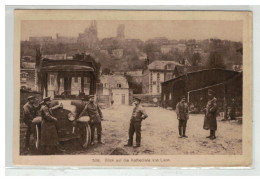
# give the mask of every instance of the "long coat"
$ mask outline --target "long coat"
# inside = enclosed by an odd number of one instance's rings
[[[58,133],[56,127],[56,118],[52,116],[52,110],[55,108],[50,108],[46,106],[43,106],[41,109],[42,122],[41,127],[41,145],[48,146],[54,146],[58,145]]]
[[[103,121],[103,117],[100,107],[97,105],[99,104],[93,103],[87,103],[84,108],[82,112],[80,114],[78,118],[82,117],[83,116],[89,116],[90,118],[90,123],[100,123],[102,119]]]
[[[180,120],[188,120],[189,118],[189,112],[188,105],[186,103],[182,103],[180,102],[176,105],[176,109],[177,119]]]
[[[218,107],[217,104],[217,100],[214,96],[214,98],[208,101],[206,108],[204,122],[203,128],[206,130],[217,130],[217,123],[216,119]]]
[[[42,105],[34,106],[34,105],[29,103],[28,101],[23,107],[23,117],[24,123],[28,126],[30,126],[32,122],[32,120],[36,117],[38,109],[39,110],[41,106]]]

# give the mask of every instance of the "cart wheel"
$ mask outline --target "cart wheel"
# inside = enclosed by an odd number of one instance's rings
[[[37,151],[39,149],[40,139],[40,134],[39,127],[36,123],[35,128],[35,132],[34,141],[34,145]]]
[[[86,123],[86,128],[85,126],[86,130],[86,135],[85,133],[86,137],[86,141],[84,141],[83,148],[87,148],[90,144],[91,134],[90,127],[88,123]]]

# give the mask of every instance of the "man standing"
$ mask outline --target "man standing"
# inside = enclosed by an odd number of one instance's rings
[[[208,90],[208,99],[209,97],[205,111],[205,116],[203,128],[206,130],[210,130],[210,136],[205,137],[208,138],[210,138],[212,140],[216,139],[215,132],[217,129],[217,123],[216,119],[218,107],[217,104],[217,99],[215,97],[215,92],[212,90]]]
[[[178,130],[179,128],[179,137],[181,138],[183,137],[187,138],[186,133],[185,135],[186,131],[186,127],[187,121],[189,118],[189,113],[188,106],[186,102],[186,97],[184,96],[182,96],[181,100],[176,106],[176,110],[177,118],[179,121]]]
[[[89,103],[87,103],[83,110],[80,114],[78,118],[82,117],[83,116],[89,116],[90,118],[91,137],[91,145],[94,145],[94,137],[95,129],[97,129],[98,142],[99,144],[103,144],[105,143],[101,141],[102,129],[101,121],[103,120],[103,116],[99,106],[94,102],[94,95],[90,95],[89,98]]]
[[[129,134],[129,138],[128,143],[124,146],[133,146],[133,136],[135,132],[136,134],[136,144],[135,148],[140,147],[141,139],[141,124],[142,120],[145,120],[148,116],[143,108],[140,103],[141,103],[141,99],[136,97],[134,100],[135,108],[133,110],[132,116],[130,121]]]
[[[235,120],[236,118],[236,103],[235,98],[232,98],[232,101],[230,106],[230,110],[229,117],[230,115],[230,120]]]
[[[37,113],[41,106],[41,102],[38,106],[35,106],[36,98],[34,96],[30,96],[26,99],[28,99],[28,101],[23,107],[23,112],[24,122],[27,126],[26,137],[25,142],[25,146],[28,151],[30,147],[30,136],[32,132],[32,122],[35,117],[36,117]]]
[[[56,126],[56,123],[58,119],[53,116],[52,111],[61,107],[62,107],[62,104],[52,107],[53,108],[50,107],[51,101],[50,97],[45,97],[43,103],[44,101],[44,104],[41,109],[42,122],[41,127],[41,145],[43,146],[45,154],[53,154],[56,149],[58,149],[59,140],[58,139],[58,134]]]

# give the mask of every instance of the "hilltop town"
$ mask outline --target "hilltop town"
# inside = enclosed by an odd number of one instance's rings
[[[131,96],[135,94],[143,94],[152,96],[147,98],[151,99],[155,96],[161,99],[162,88],[161,83],[175,78],[184,74],[210,68],[218,68],[235,71],[242,71],[242,43],[226,40],[222,40],[215,38],[202,40],[188,39],[181,40],[169,39],[165,37],[156,37],[143,41],[139,39],[129,39],[125,38],[125,24],[119,24],[117,28],[116,36],[102,39],[98,39],[98,29],[96,21],[92,21],[89,27],[86,28],[84,32],[79,32],[77,37],[61,36],[57,31],[56,38],[49,36],[29,37],[28,41],[21,41],[21,88],[26,90],[37,91],[37,86],[35,82],[35,75],[34,71],[37,55],[37,49],[41,59],[60,60],[73,60],[77,54],[83,54],[87,56],[91,56],[100,67],[99,73],[101,77],[100,86],[102,86],[102,95],[109,94],[105,89],[109,89],[113,93],[111,88],[118,88],[125,91],[119,93],[121,99],[116,99],[116,103],[122,103],[127,104],[131,103]],[[118,84],[113,84],[116,80]],[[76,92],[78,90],[74,84]]]
[[[127,39],[126,28],[125,24],[119,24],[114,37],[99,38],[97,21],[91,21],[91,25],[75,37],[63,36],[57,32],[56,37],[48,36],[30,36],[27,40],[21,41],[20,72],[20,96],[21,116],[23,111],[22,106],[27,103],[27,98],[32,95],[40,101],[47,97],[58,103],[62,101],[63,106],[70,106],[74,104],[84,104],[90,99],[94,98],[102,110],[105,117],[104,122],[104,139],[107,144],[102,147],[91,146],[87,154],[121,154],[146,154],[242,154],[242,126],[238,125],[231,131],[232,125],[225,123],[230,117],[230,108],[236,109],[233,115],[239,125],[242,121],[242,115],[243,43],[212,38],[202,40],[194,39],[188,39],[178,40],[165,37],[154,37],[144,41],[140,39]],[[140,150],[122,149],[123,144],[127,138],[128,122],[131,115],[134,99],[141,101],[142,106],[147,109],[149,118],[145,123],[143,127],[145,142],[141,143],[144,147]],[[205,131],[201,130],[208,98],[208,89],[215,91],[218,105],[218,121],[225,121],[220,124],[219,140],[212,144],[204,140]],[[181,139],[175,140],[174,136],[178,135],[172,126],[177,126],[177,119],[174,111],[179,101],[183,98],[187,99],[188,111],[191,115],[190,126],[188,130],[190,136],[184,146],[180,147],[183,143]],[[65,137],[66,141],[74,136],[74,130],[60,130]],[[65,117],[60,117],[66,113],[57,115],[60,121],[67,122],[67,127],[73,124]],[[20,141],[24,140],[25,130],[21,117],[21,130]],[[67,150],[65,154],[72,154],[73,150]],[[85,153],[84,149],[79,148],[79,152]],[[21,148],[21,154],[28,154]],[[201,131],[198,135],[201,139],[197,139],[197,131]],[[70,137],[66,134],[73,131]],[[160,144],[154,146],[154,142]],[[207,143],[208,148],[204,149]]]

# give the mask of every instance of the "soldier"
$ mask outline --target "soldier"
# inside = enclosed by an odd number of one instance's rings
[[[129,134],[129,138],[128,143],[124,146],[133,146],[133,139],[134,131],[136,134],[136,146],[134,146],[135,148],[140,147],[141,139],[141,124],[142,120],[145,120],[148,116],[143,108],[140,103],[141,103],[141,99],[136,97],[134,101],[135,107],[133,110],[132,116],[130,121]]]
[[[99,106],[94,102],[94,95],[90,95],[89,98],[89,104],[88,102],[79,116],[78,118],[83,117],[81,116],[86,116],[86,115],[90,117],[90,121],[91,135],[91,145],[94,145],[94,137],[95,129],[97,128],[98,143],[100,144],[104,144],[105,143],[101,141],[102,128],[101,121],[103,120],[103,116]]]
[[[186,131],[186,127],[187,121],[189,118],[189,113],[188,106],[186,102],[186,97],[184,96],[182,96],[181,100],[176,106],[176,110],[177,118],[179,121],[178,130],[179,128],[179,138],[185,137],[185,138],[189,137],[185,135]]]
[[[50,108],[51,101],[50,97],[45,97],[43,102],[44,102],[42,107],[41,110],[42,121],[41,128],[41,143],[44,149],[44,153],[47,154],[52,154],[56,149],[63,150],[59,148],[58,147],[59,142],[58,137],[58,133],[56,127],[56,123],[58,119],[53,116],[52,115],[52,111],[58,108],[62,107],[62,104],[54,106],[55,107]]]
[[[30,96],[26,99],[28,99],[28,101],[23,107],[23,112],[24,122],[27,126],[26,137],[25,142],[25,146],[28,151],[30,147],[30,136],[32,132],[32,122],[35,117],[36,117],[37,113],[37,112],[40,108],[42,104],[41,102],[38,106],[35,106],[36,98],[34,96]]]
[[[215,97],[215,92],[212,90],[208,90],[208,97],[209,97],[205,111],[205,116],[203,128],[206,130],[210,130],[210,136],[205,137],[208,138],[210,138],[212,140],[216,139],[215,132],[217,129],[217,123],[216,119],[218,107],[217,104],[217,99]]]
[[[236,118],[236,105],[237,107],[236,103],[235,98],[232,98],[232,101],[230,106],[231,108],[230,107],[230,112],[229,117],[230,115],[230,120],[235,120]]]

